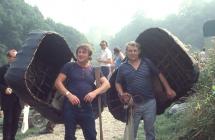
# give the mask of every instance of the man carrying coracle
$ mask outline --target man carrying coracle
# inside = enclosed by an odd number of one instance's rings
[[[115,83],[118,94],[120,99],[124,104],[128,104],[133,98],[133,118],[134,134],[135,140],[137,136],[137,132],[141,119],[145,120],[144,121],[144,128],[145,132],[146,140],[155,140],[154,124],[156,117],[156,102],[152,84],[152,77],[157,74],[166,91],[168,97],[173,99],[176,95],[174,90],[172,90],[167,81],[163,75],[155,66],[150,60],[146,58],[141,56],[141,52],[139,44],[133,41],[127,43],[126,50],[127,60],[119,67],[116,79],[116,83]]]

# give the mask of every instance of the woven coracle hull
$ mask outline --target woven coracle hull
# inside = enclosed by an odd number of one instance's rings
[[[176,96],[175,100],[183,96],[189,95],[189,92],[198,78],[199,72],[198,68],[193,58],[185,51],[183,43],[176,37],[166,30],[159,28],[151,28],[146,30],[139,35],[136,40],[141,46],[142,55],[150,59],[159,69],[164,75],[167,79],[170,85],[176,92]],[[109,102],[108,106],[110,111],[115,118],[121,121],[125,121],[125,111],[123,107],[118,98],[114,83],[115,83],[116,74],[114,73],[110,80],[112,88],[108,91],[109,97],[108,95]],[[169,100],[166,95],[164,90],[158,78],[154,76],[153,81],[154,90],[157,102],[157,114],[162,114],[168,106],[169,107],[174,100]]]
[[[53,32],[41,31],[30,32],[24,43],[23,47],[18,52],[16,61],[12,63],[9,69],[6,74],[6,79],[9,84],[16,92],[19,97],[25,102],[34,108],[39,112],[45,117],[50,120],[56,123],[63,123],[62,109],[63,101],[63,97],[60,93],[59,94],[54,86],[55,80],[63,65],[71,60],[75,58],[69,47],[63,37],[58,34]],[[97,100],[95,100],[93,104],[94,110],[96,117],[98,116]]]
[[[62,115],[61,110],[63,98],[60,94],[55,91],[54,84],[55,80],[61,68],[66,62],[70,61],[73,55],[64,39],[59,35],[57,33],[41,31],[29,33],[28,37],[25,41],[23,46],[20,51],[18,51],[17,57],[15,62],[11,64],[9,69],[6,74],[6,79],[11,87],[15,90],[17,94],[22,100],[28,104],[33,107],[45,117],[55,122],[62,122]]]

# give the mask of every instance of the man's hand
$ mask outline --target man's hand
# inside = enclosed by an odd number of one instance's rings
[[[76,105],[80,104],[80,101],[78,97],[70,93],[67,95],[68,100],[73,104],[71,105]]]
[[[8,87],[8,88],[5,89],[5,94],[9,95],[14,91],[12,89]]]
[[[85,103],[86,102],[90,102],[91,103],[97,95],[96,94],[96,93],[92,91],[93,92],[89,92],[84,98]]]
[[[176,92],[172,89],[171,88],[166,91],[167,92],[167,96],[169,99],[173,99],[176,95]]]
[[[120,101],[124,104],[133,104],[133,100],[131,95],[130,94],[126,92],[127,93],[123,93],[119,94]]]

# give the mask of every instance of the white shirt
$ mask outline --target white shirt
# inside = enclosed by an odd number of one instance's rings
[[[103,50],[102,48],[101,53],[101,54],[99,59],[103,61],[107,61],[108,59],[112,59],[112,53],[108,47],[107,47]],[[100,62],[100,66],[111,66],[111,64],[108,64]]]

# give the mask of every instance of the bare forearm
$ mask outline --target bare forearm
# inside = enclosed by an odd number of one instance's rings
[[[64,86],[62,82],[56,81],[55,84],[55,86],[60,93],[64,96],[66,96],[66,92],[68,92],[68,89]]]
[[[125,57],[121,52],[120,55],[119,55],[121,60],[123,60]]]
[[[121,84],[117,83],[115,83],[116,91],[117,89],[118,94],[123,94],[124,92],[122,88]]]
[[[99,60],[99,62],[107,64],[111,64],[112,62],[112,60],[110,59],[106,60]]]
[[[162,83],[165,88],[165,90],[167,90],[171,88],[168,82],[162,73],[161,74],[160,72],[159,77]]]
[[[96,94],[96,95],[104,93],[110,88],[110,84],[107,79],[106,81],[101,83],[101,86],[94,91]]]
[[[65,96],[69,94],[70,93],[72,92],[69,92],[67,88],[65,87],[63,83],[66,79],[66,75],[65,75],[61,73],[60,73],[57,78],[55,82],[55,86],[60,93]]]

